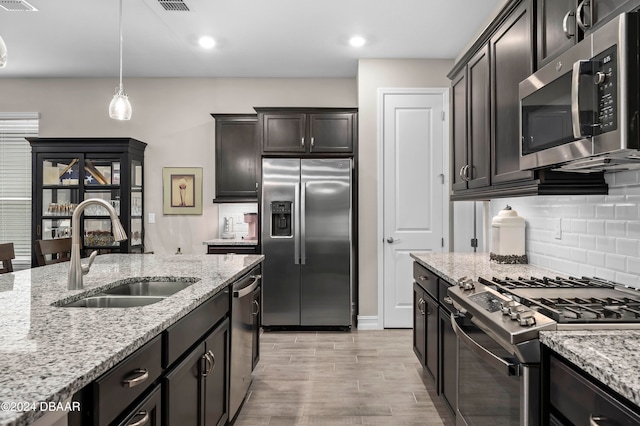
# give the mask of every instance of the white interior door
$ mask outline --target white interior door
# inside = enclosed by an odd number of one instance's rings
[[[385,328],[411,328],[413,324],[412,299],[412,260],[409,252],[443,250],[448,227],[448,203],[445,188],[445,149],[448,145],[448,127],[444,112],[448,110],[448,89],[418,89],[399,92],[390,90],[386,93],[381,89],[382,114],[383,218],[382,249],[383,263],[383,324]]]

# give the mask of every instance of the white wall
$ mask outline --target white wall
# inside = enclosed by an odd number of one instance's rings
[[[210,113],[254,113],[253,106],[316,107],[353,107],[357,105],[356,79],[326,79],[172,78],[125,78],[124,84],[133,106],[132,120],[125,123],[108,118],[108,106],[117,83],[116,79],[91,78],[79,79],[0,79],[0,112],[40,112],[40,137],[77,137],[84,136],[107,137],[132,137],[148,143],[145,155],[145,214],[156,213],[156,224],[145,224],[146,236],[145,241],[146,249],[161,253],[173,254],[179,246],[183,253],[205,253],[204,240],[218,237],[218,206],[213,204],[215,182],[214,137],[215,123]],[[162,216],[162,167],[203,167],[203,216]]]
[[[359,274],[359,316],[377,317],[378,305],[377,246],[380,239],[377,233],[377,187],[380,174],[377,168],[377,92],[378,88],[407,88],[450,87],[450,82],[446,76],[454,64],[452,60],[408,59],[360,59],[358,69],[359,144]]]
[[[526,220],[526,250],[530,263],[564,273],[579,276],[595,276],[615,281],[627,285],[640,288],[640,171],[627,171],[604,175],[610,187],[608,196],[541,196],[491,200],[490,214],[491,218],[508,203]],[[560,221],[561,239],[556,239],[554,228]]]

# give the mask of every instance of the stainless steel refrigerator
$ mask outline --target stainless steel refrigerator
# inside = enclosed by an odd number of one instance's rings
[[[262,326],[267,327],[285,327],[289,326],[312,327],[351,327],[352,251],[352,163],[350,159],[263,158],[262,167],[262,248],[265,259],[263,265],[262,304]]]

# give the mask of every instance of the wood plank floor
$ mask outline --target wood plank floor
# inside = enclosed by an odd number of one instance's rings
[[[444,404],[438,396],[430,379],[423,377],[422,368],[412,350],[412,330],[354,331],[348,332],[262,332],[261,337],[261,352],[260,361],[253,374],[253,383],[233,426],[273,425],[277,426],[300,425],[418,425],[422,426],[441,425],[452,426],[453,422]]]

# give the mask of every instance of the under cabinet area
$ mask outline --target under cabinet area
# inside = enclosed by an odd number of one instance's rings
[[[275,154],[350,154],[354,152],[354,144],[357,139],[357,109],[321,108],[254,108],[258,113],[259,138],[262,144],[262,151],[264,155]]]

